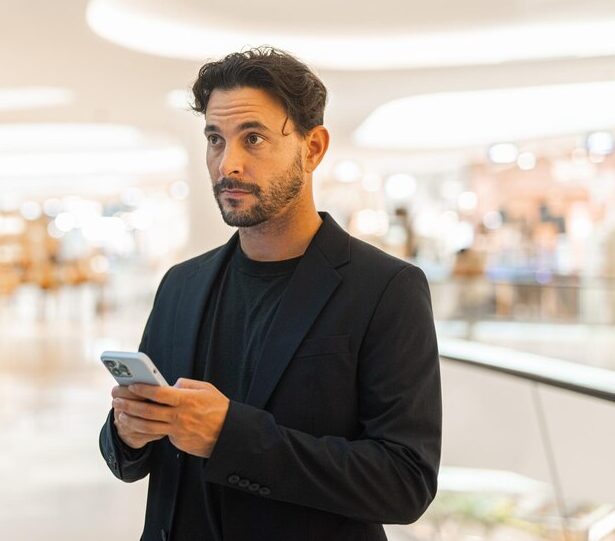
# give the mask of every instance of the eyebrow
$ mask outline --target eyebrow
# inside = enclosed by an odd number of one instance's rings
[[[264,131],[270,131],[270,129],[262,123],[258,121],[247,121],[237,126],[237,131],[242,131],[250,129],[258,129]],[[220,132],[220,128],[216,125],[210,124],[204,127],[204,133],[206,134],[214,132]]]

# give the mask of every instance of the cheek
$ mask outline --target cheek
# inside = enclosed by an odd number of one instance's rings
[[[210,152],[206,152],[206,162],[207,168],[211,178],[212,182],[216,181],[218,177],[218,165],[219,161]]]

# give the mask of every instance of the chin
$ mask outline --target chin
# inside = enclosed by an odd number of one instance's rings
[[[250,215],[236,214],[223,214],[223,219],[226,224],[233,227],[243,227],[241,228],[257,226],[261,224],[267,220],[267,218],[254,217]]]
[[[260,224],[266,221],[270,218],[257,211],[259,209],[252,208],[243,210],[239,209],[225,209],[221,206],[220,210],[224,221],[228,225],[234,227],[252,227]]]

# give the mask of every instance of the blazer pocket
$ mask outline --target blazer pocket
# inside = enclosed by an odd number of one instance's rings
[[[297,350],[294,356],[295,357],[322,356],[332,354],[342,354],[350,352],[349,335],[334,335],[336,336],[331,336],[308,338],[303,341]]]

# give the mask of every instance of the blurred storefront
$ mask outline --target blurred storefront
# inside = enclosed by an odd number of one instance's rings
[[[612,335],[610,327],[615,321],[615,159],[612,134],[600,132],[559,141],[535,141],[524,146],[496,145],[485,149],[483,155],[474,153],[465,165],[454,170],[417,174],[410,168],[392,173],[382,166],[364,165],[358,160],[338,162],[320,182],[318,194],[323,204],[343,219],[352,233],[394,255],[408,259],[424,269],[430,280],[435,313],[444,335],[463,336],[493,343],[503,343],[523,349],[613,368],[608,349]],[[585,339],[576,346],[549,344],[561,331],[577,338],[591,328],[602,348],[589,359],[582,353],[587,344]],[[540,336],[537,340],[527,340],[532,326]],[[495,329],[499,323],[499,331],[484,334],[480,328]]]

